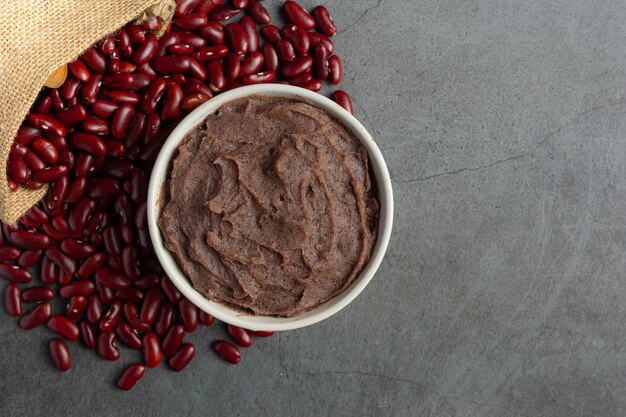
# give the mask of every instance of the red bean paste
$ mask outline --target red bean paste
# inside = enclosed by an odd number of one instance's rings
[[[368,167],[368,154],[363,145],[339,122],[320,109],[305,102],[275,97],[253,96],[227,103],[203,122],[183,140],[173,161],[169,177],[164,187],[162,213],[158,222],[167,248],[171,251],[196,290],[209,299],[250,314],[288,317],[300,314],[331,299],[349,287],[369,260],[376,239],[379,205]]]

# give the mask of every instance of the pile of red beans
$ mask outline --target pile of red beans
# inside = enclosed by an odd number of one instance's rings
[[[293,1],[285,1],[282,11],[290,23],[281,28],[271,24],[269,13],[259,0],[180,0],[172,23],[160,39],[153,34],[161,25],[155,17],[140,24],[129,24],[85,52],[69,66],[69,75],[59,89],[44,89],[22,125],[13,144],[7,170],[10,189],[20,186],[36,189],[49,185],[47,196],[15,225],[2,225],[0,236],[0,276],[11,281],[6,287],[4,297],[6,311],[19,318],[19,326],[28,330],[44,324],[58,336],[48,343],[55,366],[62,371],[70,369],[71,357],[67,342],[80,339],[86,348],[95,350],[104,359],[114,361],[120,357],[118,343],[143,352],[143,362],[129,366],[118,381],[119,388],[130,389],[150,367],[156,367],[165,357],[170,368],[180,372],[195,357],[194,345],[183,342],[186,333],[195,331],[199,324],[211,327],[214,318],[199,310],[179,293],[159,266],[148,235],[146,217],[147,186],[153,162],[171,130],[182,117],[216,94],[244,85],[277,81],[319,91],[325,81],[337,85],[342,79],[342,65],[330,38],[338,32],[326,8],[320,5],[309,13]],[[220,339],[212,348],[225,361],[235,364],[241,361],[240,347],[251,347],[254,336],[267,337],[272,332],[253,332],[228,325],[233,343]],[[331,97],[348,111],[353,112],[349,96],[338,89]],[[64,311],[53,311],[52,300],[63,299]],[[30,273],[37,268],[35,281]]]

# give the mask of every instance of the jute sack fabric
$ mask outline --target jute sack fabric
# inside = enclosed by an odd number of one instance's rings
[[[19,127],[40,92],[45,81],[57,68],[72,61],[91,45],[129,22],[155,16],[162,20],[163,29],[174,14],[175,0],[4,0],[0,12],[0,220],[11,225],[46,194],[47,189],[33,190],[22,187],[15,191],[10,191],[7,184],[6,167],[12,143]]]

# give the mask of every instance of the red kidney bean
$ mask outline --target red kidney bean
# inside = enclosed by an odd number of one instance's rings
[[[97,337],[97,351],[100,356],[107,360],[111,361],[115,361],[120,358],[120,353],[118,348],[115,342],[115,333],[111,331],[102,331]]]
[[[93,71],[97,73],[104,73],[106,70],[106,58],[101,54],[94,48],[88,48],[83,54],[81,58],[86,65]]]
[[[138,265],[138,260],[136,251],[134,246],[128,246],[121,252],[121,258],[123,269],[126,275],[132,279],[137,279],[141,276],[141,272]],[[130,241],[132,242],[132,238]]]
[[[130,224],[132,216],[132,211],[129,200],[128,195],[124,194],[120,194],[115,200],[114,208],[116,212],[124,224]]]
[[[40,261],[44,251],[38,250],[36,251],[25,251],[19,258],[17,263],[21,267],[25,268],[29,268],[35,265]]]
[[[127,130],[131,120],[135,113],[135,107],[130,104],[123,104],[115,113],[112,120],[111,125],[111,134],[115,139],[121,140],[124,136]]]
[[[23,159],[26,163],[33,171],[37,171],[45,169],[47,166],[45,162],[41,159],[33,152],[29,150],[27,150],[23,158]]]
[[[269,24],[271,20],[270,14],[264,6],[257,0],[249,0],[248,4],[247,11],[257,24]]]
[[[19,182],[23,182],[27,180],[31,173],[23,159],[15,159],[7,162],[7,171],[10,176],[14,179]]]
[[[119,223],[120,236],[125,244],[128,245],[132,244],[134,240],[133,237],[133,231],[132,229],[129,225],[122,223],[120,225]],[[123,263],[122,261],[122,265],[123,267]]]
[[[240,22],[240,24],[247,36],[248,46],[248,52],[253,52],[259,50],[260,41],[257,26],[254,20],[250,16],[245,16]]]
[[[313,52],[312,54],[314,63],[313,70],[314,68],[315,77],[319,80],[325,80],[329,77],[328,56],[328,52],[323,46],[319,45],[313,47]]]
[[[219,60],[227,55],[229,51],[228,47],[224,45],[215,45],[211,46],[206,46],[198,49],[193,55],[194,59],[204,62],[205,61]]]
[[[72,274],[69,274],[63,271],[64,270],[59,270],[57,276],[57,281],[59,285],[63,286],[68,285],[72,277]]]
[[[223,359],[228,362],[232,364],[236,364],[240,363],[241,359],[241,355],[238,348],[231,343],[224,340],[220,340],[213,344],[213,350]]]
[[[46,249],[50,244],[50,238],[43,233],[36,232],[24,230],[17,230],[12,232],[10,236],[12,242],[17,246],[24,248],[28,250],[39,250]]]
[[[69,168],[64,165],[57,165],[50,167],[37,171],[32,174],[32,179],[39,182],[44,183],[50,183],[55,181],[64,176],[69,172]]]
[[[104,167],[104,174],[109,175],[115,178],[120,179],[124,179],[129,176],[131,172],[134,165],[131,161],[127,160],[108,160]]]
[[[195,355],[195,347],[190,343],[182,345],[178,352],[173,356],[169,359],[168,364],[172,370],[176,372],[180,372],[182,370],[191,362]]]
[[[156,109],[158,102],[162,96],[165,91],[167,86],[167,81],[163,78],[156,78],[151,84],[146,91],[142,99],[140,106],[141,111],[145,114],[153,113]]]
[[[139,314],[138,308],[136,304],[131,302],[125,302],[123,306],[123,312],[127,322],[136,330],[141,332],[146,331],[150,329],[150,323],[146,323],[141,320]]]
[[[58,338],[53,338],[49,343],[49,348],[51,355],[53,361],[57,369],[62,372],[66,372],[71,366],[71,358],[69,350],[65,342]]]
[[[241,68],[241,55],[230,53],[224,58],[224,69],[225,73],[229,80],[233,81],[239,77]]]
[[[19,286],[14,283],[10,283],[5,287],[4,296],[5,310],[11,315],[16,316],[20,316],[22,313],[22,305],[20,296],[21,291]]]
[[[142,65],[150,61],[154,57],[157,52],[158,46],[158,38],[152,33],[148,33],[145,37],[145,39],[136,49],[133,55],[133,62],[138,65]]]
[[[273,45],[268,43],[263,45],[262,52],[264,56],[264,67],[266,71],[274,72],[279,68],[279,63],[278,56],[275,49]]]
[[[321,46],[326,49],[328,55],[332,54],[334,50],[334,45],[330,39],[325,35],[314,32],[307,32],[310,40],[310,47]]]
[[[130,325],[126,323],[121,322],[116,325],[115,332],[117,336],[123,344],[129,348],[134,349],[141,349],[142,345],[142,341],[137,334]]]
[[[100,200],[109,198],[114,197],[119,194],[121,190],[119,184],[115,179],[111,178],[100,178],[98,179],[94,179],[90,181],[86,191],[86,195],[90,198],[94,200]]]
[[[341,90],[337,90],[331,95],[331,99],[341,106],[351,114],[354,115],[352,100],[348,94]]]
[[[207,72],[204,65],[203,65],[199,62],[193,58],[189,57],[187,59],[189,60],[190,64],[189,71],[190,75],[202,81],[205,81],[207,77]]]
[[[41,131],[49,133],[53,135],[60,136],[66,136],[66,130],[64,126],[59,122],[53,118],[49,116],[42,114],[32,113],[27,116],[27,119],[32,126]]]
[[[28,152],[29,149],[25,146],[16,142],[14,142],[11,147],[11,150],[9,154],[9,159],[20,159],[24,157]]]
[[[173,84],[166,88],[165,97],[161,113],[161,118],[166,121],[179,119],[181,115],[181,110],[180,106],[183,99],[183,92],[181,87],[177,84]]]
[[[142,21],[140,24],[144,29],[151,31],[156,31],[160,29],[161,25],[159,18],[155,16],[151,16]]]
[[[224,27],[221,23],[217,22],[209,22],[204,26],[200,30],[200,34],[212,44],[215,45],[225,45],[226,40],[225,38]]]
[[[102,315],[103,310],[103,306],[101,301],[96,294],[91,294],[88,299],[88,302],[86,310],[86,316],[88,321],[94,325],[98,324]]]
[[[183,73],[189,70],[190,65],[190,61],[186,57],[172,56],[161,56],[159,57],[155,57],[152,61],[152,66],[156,72],[157,72],[169,75]]]
[[[216,21],[220,21],[227,20],[236,15],[240,12],[240,10],[234,9],[229,6],[224,4],[225,5],[220,5],[215,8],[210,12],[208,16],[209,20]]]
[[[34,286],[36,287],[31,287],[24,290],[21,295],[23,301],[29,303],[34,303],[44,301],[52,300],[55,296],[54,290],[48,287],[44,286]]]
[[[110,74],[103,76],[102,80],[104,85],[112,89],[129,90],[134,91],[141,90],[150,84],[150,80],[147,75],[139,73],[129,74],[131,73],[124,73],[122,74]],[[156,58],[153,62],[156,62]]]
[[[20,249],[16,247],[12,246],[3,246],[5,247],[0,247],[0,262],[5,262],[18,259],[21,255],[22,253]]]
[[[209,86],[212,91],[217,92],[223,89],[226,84],[226,79],[223,68],[222,64],[218,61],[211,61],[208,66],[210,83]]]
[[[248,0],[232,0],[232,3],[233,7],[239,10],[241,10],[245,9],[248,5]]]
[[[139,26],[134,24],[131,24],[126,26],[126,30],[129,36],[131,43],[135,44],[140,43],[144,41],[146,36],[146,32]]]
[[[327,36],[332,37],[337,33],[337,29],[331,16],[325,6],[319,5],[313,9],[313,16],[317,24],[318,31]]]
[[[150,81],[151,80],[155,78],[157,74],[156,73],[150,64],[151,63],[146,63],[137,67],[137,72],[144,74],[149,77]]]
[[[38,102],[33,109],[35,113],[40,113],[45,114],[49,113],[52,105],[52,101],[50,97],[51,96],[45,96],[40,98]]]
[[[93,113],[102,118],[106,119],[110,118],[119,107],[119,105],[115,103],[105,100],[97,100],[92,104],[92,109]]]
[[[334,55],[329,58],[328,62],[329,74],[331,83],[335,84],[335,85],[339,84],[342,78],[343,72],[342,63],[340,59],[337,55]]]
[[[194,332],[198,325],[198,308],[186,298],[182,298],[178,304],[179,308],[180,317],[185,327],[188,332]]]
[[[88,117],[83,123],[83,128],[86,132],[97,135],[109,135],[109,125],[107,121],[96,117]]]
[[[251,331],[253,335],[261,337],[269,337],[273,335],[275,333],[264,330],[253,330]]]
[[[79,336],[79,330],[78,326],[74,321],[67,317],[59,315],[51,317],[47,322],[47,327],[51,330],[61,335],[66,339],[71,341],[76,340]]]
[[[15,141],[20,144],[25,145],[29,143],[34,139],[38,137],[43,133],[38,129],[29,125],[23,124],[18,130]],[[50,91],[56,91],[55,89]]]
[[[247,35],[245,31],[241,25],[237,23],[229,23],[224,29],[226,37],[226,41],[229,48],[233,53],[242,54],[247,53],[249,48]]]
[[[116,290],[115,297],[121,300],[128,301],[135,303],[140,303],[143,299],[144,293],[141,289],[134,287],[131,287],[119,290]]]
[[[126,133],[124,141],[124,150],[131,147],[136,144],[145,132],[146,120],[146,116],[140,113],[136,113],[130,122],[128,127]],[[109,150],[111,149],[111,146],[108,146]]]
[[[154,328],[157,335],[164,336],[170,327],[172,323],[174,312],[174,308],[172,304],[167,302],[163,302],[161,306],[158,313],[157,318],[154,324]]]
[[[292,43],[297,52],[301,55],[306,55],[311,45],[311,41],[308,34],[300,27],[296,25],[288,25],[279,30],[282,37],[286,39]]]
[[[162,353],[159,341],[157,334],[152,332],[147,332],[143,337],[143,341],[144,361],[148,367],[154,368],[161,362],[162,358]]]
[[[108,97],[113,101],[120,104],[127,103],[131,104],[135,104],[139,103],[139,95],[135,93],[129,91],[120,90],[108,91]]]
[[[66,316],[71,319],[75,319],[81,316],[84,312],[87,305],[87,298],[82,296],[77,296],[71,298],[69,303],[66,309]]]
[[[139,229],[145,229],[147,226],[147,203],[145,202],[141,202],[143,203],[140,203],[135,213],[135,226]]]
[[[77,201],[71,210],[68,216],[68,223],[71,229],[75,231],[82,231],[85,227],[87,221],[92,214],[95,208],[95,202],[88,198],[83,196]]]
[[[92,255],[81,265],[76,274],[78,279],[84,279],[90,276],[95,273],[95,271],[103,265],[107,258],[107,254],[100,252]]]
[[[245,58],[241,64],[240,76],[244,76],[259,72],[263,67],[264,61],[264,57],[263,53],[257,51],[251,53]]]
[[[56,269],[57,269],[56,265],[50,260],[48,258],[44,257],[42,260],[40,273],[41,281],[47,285],[51,285],[55,283],[57,273]]]
[[[207,16],[197,13],[192,13],[187,15],[173,20],[173,24],[185,30],[194,30],[199,28],[207,24],[208,20]]]
[[[80,335],[84,345],[89,349],[95,349],[96,345],[96,339],[95,332],[93,328],[88,321],[82,320],[79,324]]]
[[[15,265],[5,264],[0,264],[0,277],[13,281],[17,283],[27,283],[31,281],[32,277],[29,271],[20,267]]]
[[[76,296],[88,296],[92,294],[95,290],[95,286],[93,282],[89,280],[84,280],[63,286],[58,293],[64,298],[70,298]]]
[[[312,75],[310,71],[306,71],[293,77],[289,77],[285,79],[289,84],[294,85],[300,85],[304,83],[306,83],[312,80]]]
[[[66,109],[66,105],[62,98],[58,89],[50,89],[49,95],[51,100],[51,106],[54,111],[59,112]],[[93,80],[97,76],[92,76],[89,83]],[[84,90],[84,87],[83,89],[80,90]],[[83,94],[84,96],[84,91]]]
[[[82,241],[68,238],[66,238],[61,242],[60,247],[62,251],[71,257],[75,259],[79,260],[87,258],[94,253],[95,247],[86,243]]]
[[[98,157],[106,155],[107,150],[105,141],[96,136],[91,134],[83,133],[77,133],[71,136],[71,140],[72,146],[76,149],[86,152],[88,154]],[[121,107],[120,109],[126,106],[131,106],[127,104]],[[119,109],[116,114],[119,113]]]
[[[190,13],[199,6],[202,2],[202,0],[180,0],[177,5],[175,13],[176,17],[181,17],[186,15]]]
[[[160,130],[161,124],[161,119],[158,113],[153,113],[148,115],[146,119],[146,127],[143,140],[144,143],[149,143],[157,134]]]
[[[145,296],[142,304],[140,318],[143,323],[152,324],[156,318],[159,309],[163,298],[163,294],[159,288],[150,288],[147,292]]]
[[[111,269],[107,268],[102,268],[96,271],[95,276],[96,280],[110,288],[116,289],[120,289],[127,288],[131,283],[124,275],[117,272]]]
[[[101,300],[104,304],[109,304],[114,301],[115,296],[115,292],[114,290],[110,288],[105,286],[99,282],[96,281],[96,292]]]
[[[208,327],[212,326],[214,322],[214,317],[207,313],[202,310],[199,310],[199,322],[203,324]]]
[[[115,33],[114,38],[115,41],[120,50],[125,50],[131,47],[131,43],[130,38],[125,28],[121,28]]]
[[[249,85],[263,83],[270,83],[276,80],[276,76],[275,72],[267,71],[263,71],[265,72],[260,72],[256,74],[252,74],[247,76],[242,79],[243,85]]]
[[[114,74],[131,73],[136,72],[137,66],[130,62],[126,61],[122,61],[118,59],[110,59],[108,62],[109,72]]]
[[[192,54],[194,52],[196,48],[192,47],[191,45],[185,44],[176,44],[168,46],[167,50],[170,54],[175,55],[188,56]]]
[[[295,60],[296,54],[292,44],[288,40],[284,39],[279,39],[274,45],[278,58],[281,63],[289,62]]]
[[[129,366],[118,380],[116,385],[121,389],[127,391],[133,388],[135,384],[139,381],[144,374],[146,369],[144,365],[139,363],[137,363]]]
[[[73,106],[62,112],[55,114],[55,118],[65,126],[65,127],[70,128],[75,126],[83,122],[87,117],[87,111],[85,107],[79,104],[74,106]],[[42,157],[44,155],[38,155]]]
[[[253,343],[253,339],[251,334],[246,330],[242,328],[228,324],[227,328],[228,332],[236,343],[243,347],[250,347]]]
[[[71,204],[76,202],[83,194],[87,184],[86,178],[82,177],[81,178],[77,178],[73,180],[69,187],[66,198],[65,197],[65,202]]]
[[[163,340],[162,345],[162,352],[167,356],[173,355],[178,351],[182,344],[185,333],[184,326],[180,324],[176,324],[170,328]]]
[[[283,4],[283,10],[289,20],[303,29],[307,31],[314,29],[316,25],[316,21],[307,11],[294,1],[288,0]]]
[[[48,216],[44,210],[43,209],[43,208],[38,205],[32,207],[26,212],[25,216],[33,221],[38,224],[42,224],[48,221]],[[2,244],[1,240],[0,244]]]
[[[93,103],[96,99],[97,95],[100,90],[102,83],[102,75],[92,75],[89,81],[82,86],[80,91],[82,97],[85,102],[89,103]],[[53,104],[53,108],[54,106],[55,100],[51,94]],[[54,109],[59,111],[63,109],[61,109]]]
[[[88,81],[91,75],[86,65],[79,59],[68,64],[68,68],[72,75],[78,80],[83,83]]]
[[[283,63],[281,68],[281,72],[283,76],[288,77],[293,77],[306,72],[310,71],[313,63],[313,58],[308,56],[301,56],[296,58],[292,61]]]
[[[49,164],[56,164],[59,156],[58,151],[54,145],[50,142],[45,139],[41,138],[36,138],[30,145],[31,149],[45,162]]]
[[[322,81],[315,79],[313,79],[296,85],[299,87],[304,88],[314,92],[319,92],[322,88]]]
[[[77,79],[72,76],[68,76],[68,78],[60,89],[61,95],[69,104],[72,100],[76,98],[79,90],[81,86],[81,82]]]
[[[161,279],[160,286],[165,296],[172,304],[176,304],[180,301],[182,296],[170,279],[165,277]]]
[[[182,109],[186,112],[190,112],[196,108],[203,103],[209,100],[211,97],[208,95],[200,93],[196,93],[188,96],[183,100],[182,105]]]
[[[29,312],[24,314],[20,319],[19,324],[23,329],[29,330],[34,328],[46,322],[50,318],[52,309],[51,304],[47,302],[43,302],[35,307],[34,309]]]
[[[120,300],[114,300],[109,306],[107,311],[101,319],[99,323],[99,328],[101,332],[108,332],[112,330],[120,319],[122,312],[122,304]]]

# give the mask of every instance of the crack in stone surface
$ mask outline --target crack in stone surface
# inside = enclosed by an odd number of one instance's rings
[[[368,8],[364,11],[362,13],[354,22],[346,26],[345,29],[338,31],[338,35],[346,32],[361,21],[371,10],[378,8],[381,4],[383,0],[378,0],[376,5],[372,6]]]
[[[609,103],[593,107],[577,114],[573,119],[544,136],[531,151],[492,162],[488,164],[482,165],[475,167],[465,167],[455,170],[447,171],[419,178],[394,180],[392,177],[392,182],[397,183],[407,183],[427,181],[438,177],[455,175],[460,173],[477,171],[494,167],[495,166],[512,161],[528,157],[534,157],[536,152],[554,136],[561,132],[564,129],[578,122],[583,117],[598,110],[626,104],[626,99],[611,103]]]

